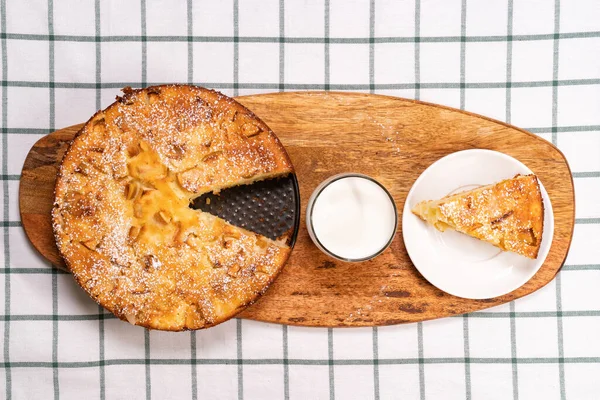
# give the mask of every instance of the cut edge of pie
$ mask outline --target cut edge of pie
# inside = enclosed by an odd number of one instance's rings
[[[413,207],[412,212],[416,215],[442,232],[447,229],[451,229],[489,243],[505,251],[510,251],[535,260],[538,255],[542,239],[544,214],[544,207],[541,193],[537,177],[532,174],[528,175],[517,175],[513,178],[459,193],[449,195],[437,200],[422,201]]]
[[[164,85],[135,90],[124,88],[125,95],[104,110],[97,112],[77,134],[62,160],[55,188],[55,201],[52,213],[54,235],[59,252],[78,283],[94,300],[121,319],[148,328],[174,331],[206,328],[228,320],[257,300],[274,281],[291,253],[290,247],[282,240],[274,240],[232,225],[215,216],[189,208],[190,201],[204,193],[292,174],[294,170],[285,149],[267,125],[238,102],[215,91],[188,85]]]

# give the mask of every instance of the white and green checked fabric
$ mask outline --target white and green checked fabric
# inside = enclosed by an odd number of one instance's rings
[[[3,194],[0,290],[1,333],[0,398],[29,399],[280,399],[600,399],[600,2],[595,0],[413,0],[401,1],[287,0],[169,1],[135,0],[0,0],[1,83],[1,189]],[[556,144],[569,159],[576,187],[576,229],[567,263],[552,284],[516,302],[482,312],[423,323],[371,329],[308,329],[234,320],[205,331],[179,334],[146,331],[119,321],[99,308],[74,283],[70,276],[53,268],[33,251],[21,228],[17,199],[20,173],[25,155],[35,141],[56,129],[85,121],[94,111],[111,103],[123,85],[136,87],[165,82],[192,82],[234,95],[289,90],[346,90],[371,92],[425,100],[479,113],[523,127]]]

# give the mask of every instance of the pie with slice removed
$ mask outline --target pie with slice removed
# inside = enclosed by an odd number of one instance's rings
[[[92,298],[121,319],[149,328],[174,331],[205,328],[227,320],[253,302],[264,292],[280,271],[291,251],[284,240],[273,240],[234,226],[214,216],[189,207],[191,201],[204,193],[293,173],[292,164],[279,140],[263,122],[239,103],[217,92],[193,86],[165,85],[138,90],[124,89],[124,96],[89,120],[74,139],[62,161],[56,185],[53,214],[53,227],[58,248],[75,279]]]
[[[511,179],[504,180],[498,183],[477,188],[472,190],[450,195],[438,200],[420,202],[413,208],[412,212],[441,231],[452,229],[492,244],[505,251],[511,251],[532,259],[537,258],[542,239],[544,212],[543,202],[538,181],[536,175],[518,175]]]

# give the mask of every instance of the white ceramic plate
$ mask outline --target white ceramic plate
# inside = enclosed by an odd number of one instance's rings
[[[460,297],[474,299],[492,298],[506,294],[525,284],[540,268],[549,252],[554,232],[554,220],[552,207],[547,193],[540,180],[540,186],[545,209],[543,236],[538,258],[533,260],[511,252],[504,252],[492,245],[451,230],[442,233],[413,214],[410,210],[420,201],[437,199],[452,193],[494,183],[512,177],[517,174],[532,174],[531,170],[514,158],[502,153],[489,150],[476,149],[457,152],[440,159],[427,168],[415,182],[409,193],[404,207],[402,224],[404,241],[410,258],[418,270],[431,284],[448,293]]]

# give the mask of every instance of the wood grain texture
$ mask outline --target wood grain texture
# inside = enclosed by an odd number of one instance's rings
[[[502,304],[534,292],[552,280],[564,262],[570,245],[574,224],[574,190],[570,169],[563,154],[550,143],[523,130],[473,114],[431,104],[385,96],[351,93],[298,92],[237,97],[237,100],[253,111],[270,126],[284,144],[296,168],[302,200],[302,214],[300,230],[294,251],[280,276],[261,300],[238,315],[243,318],[296,325],[319,326],[370,326],[414,322],[470,312]],[[551,250],[543,266],[528,283],[511,293],[494,299],[472,300],[451,296],[429,284],[418,272],[409,259],[402,238],[401,222],[393,243],[380,257],[362,263],[345,263],[328,258],[313,245],[305,228],[304,213],[309,196],[318,184],[331,175],[343,172],[356,172],[370,175],[384,184],[394,197],[398,210],[402,211],[407,194],[415,180],[431,163],[452,152],[474,148],[490,149],[503,152],[520,160],[536,173],[547,190],[554,208],[555,230]],[[70,141],[82,124],[58,131],[39,140],[26,158],[20,183],[20,207],[23,227],[35,248],[57,267],[65,268],[53,240],[50,217],[55,179],[59,163]]]

